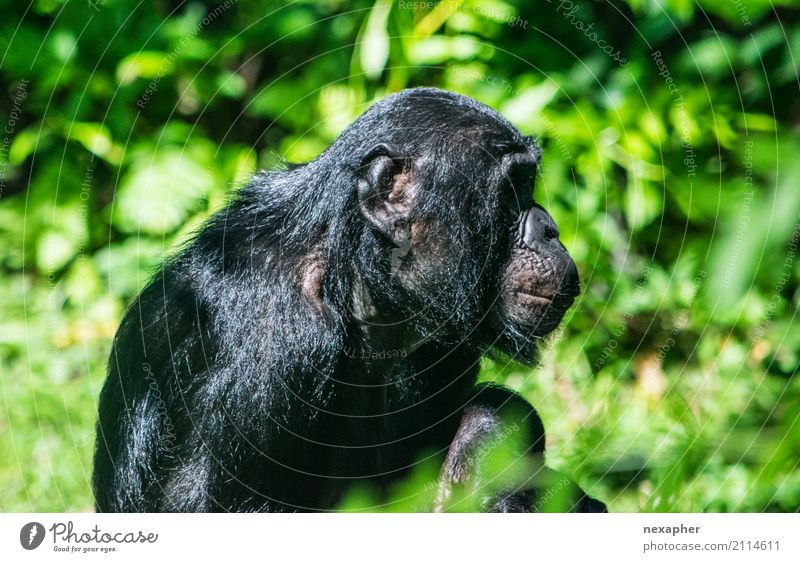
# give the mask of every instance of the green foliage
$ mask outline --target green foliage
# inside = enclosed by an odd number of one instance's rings
[[[546,151],[536,198],[552,212],[581,271],[584,292],[537,371],[487,361],[481,377],[517,388],[540,410],[548,431],[548,461],[617,511],[796,510],[800,507],[800,380],[800,332],[797,327],[800,275],[797,253],[800,218],[797,66],[800,32],[796,3],[743,0],[589,2],[466,0],[413,10],[405,1],[193,2],[177,7],[165,2],[47,0],[8,5],[0,22],[0,116],[4,131],[0,145],[0,510],[91,510],[89,483],[94,413],[111,337],[125,307],[153,270],[257,169],[313,158],[374,99],[407,86],[435,85],[470,95],[502,111],[526,133],[538,135]],[[397,488],[387,510],[416,511],[429,504],[438,469],[425,466]],[[341,508],[348,511],[375,507],[375,494],[359,489]]]

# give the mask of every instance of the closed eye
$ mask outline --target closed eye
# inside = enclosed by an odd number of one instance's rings
[[[525,152],[528,150],[527,145],[514,140],[498,140],[490,143],[490,147],[495,157],[500,158],[508,154],[515,153]]]
[[[504,169],[505,181],[511,189],[509,190],[521,198],[526,200],[531,198],[533,192],[538,165],[537,161],[527,151],[522,153],[509,154],[503,158],[502,168]]]

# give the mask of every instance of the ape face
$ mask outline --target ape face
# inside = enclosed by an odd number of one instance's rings
[[[550,215],[532,199],[540,152],[531,139],[525,138],[498,113],[468,98],[436,90],[416,90],[404,94],[403,103],[381,101],[357,121],[382,120],[385,137],[366,144],[358,169],[358,190],[361,213],[389,246],[382,249],[389,254],[389,281],[381,290],[386,306],[401,308],[407,321],[426,334],[436,334],[474,341],[480,346],[496,348],[523,361],[533,360],[536,341],[554,330],[580,291],[576,266],[558,238],[558,228]]]

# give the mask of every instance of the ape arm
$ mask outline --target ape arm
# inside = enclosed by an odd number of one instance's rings
[[[478,385],[464,412],[458,429],[450,446],[441,471],[434,511],[473,509],[476,502],[480,510],[495,512],[533,512],[547,509],[547,502],[555,497],[566,498],[566,507],[573,512],[607,512],[604,504],[587,496],[565,476],[544,466],[545,437],[543,425],[535,409],[520,396],[509,389],[489,384]],[[491,455],[506,456],[501,462],[503,469],[500,474],[493,474]]]

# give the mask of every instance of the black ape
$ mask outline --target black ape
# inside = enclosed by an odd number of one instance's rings
[[[94,486],[99,511],[286,511],[334,509],[352,483],[366,480],[381,487],[406,472],[422,451],[447,452],[436,509],[444,509],[451,489],[474,478],[470,457],[477,444],[498,430],[512,410],[531,431],[531,452],[543,451],[543,428],[532,407],[508,390],[475,386],[481,354],[492,350],[526,362],[534,361],[537,342],[555,328],[579,291],[575,265],[559,241],[556,224],[531,198],[539,150],[498,113],[469,98],[434,89],[412,89],[383,99],[363,114],[318,159],[304,165],[258,175],[224,211],[215,216],[190,245],[164,267],[129,310],[116,337],[100,405]],[[486,510],[531,510],[531,490],[519,488],[486,503]],[[603,505],[584,497],[575,508],[593,510]]]

